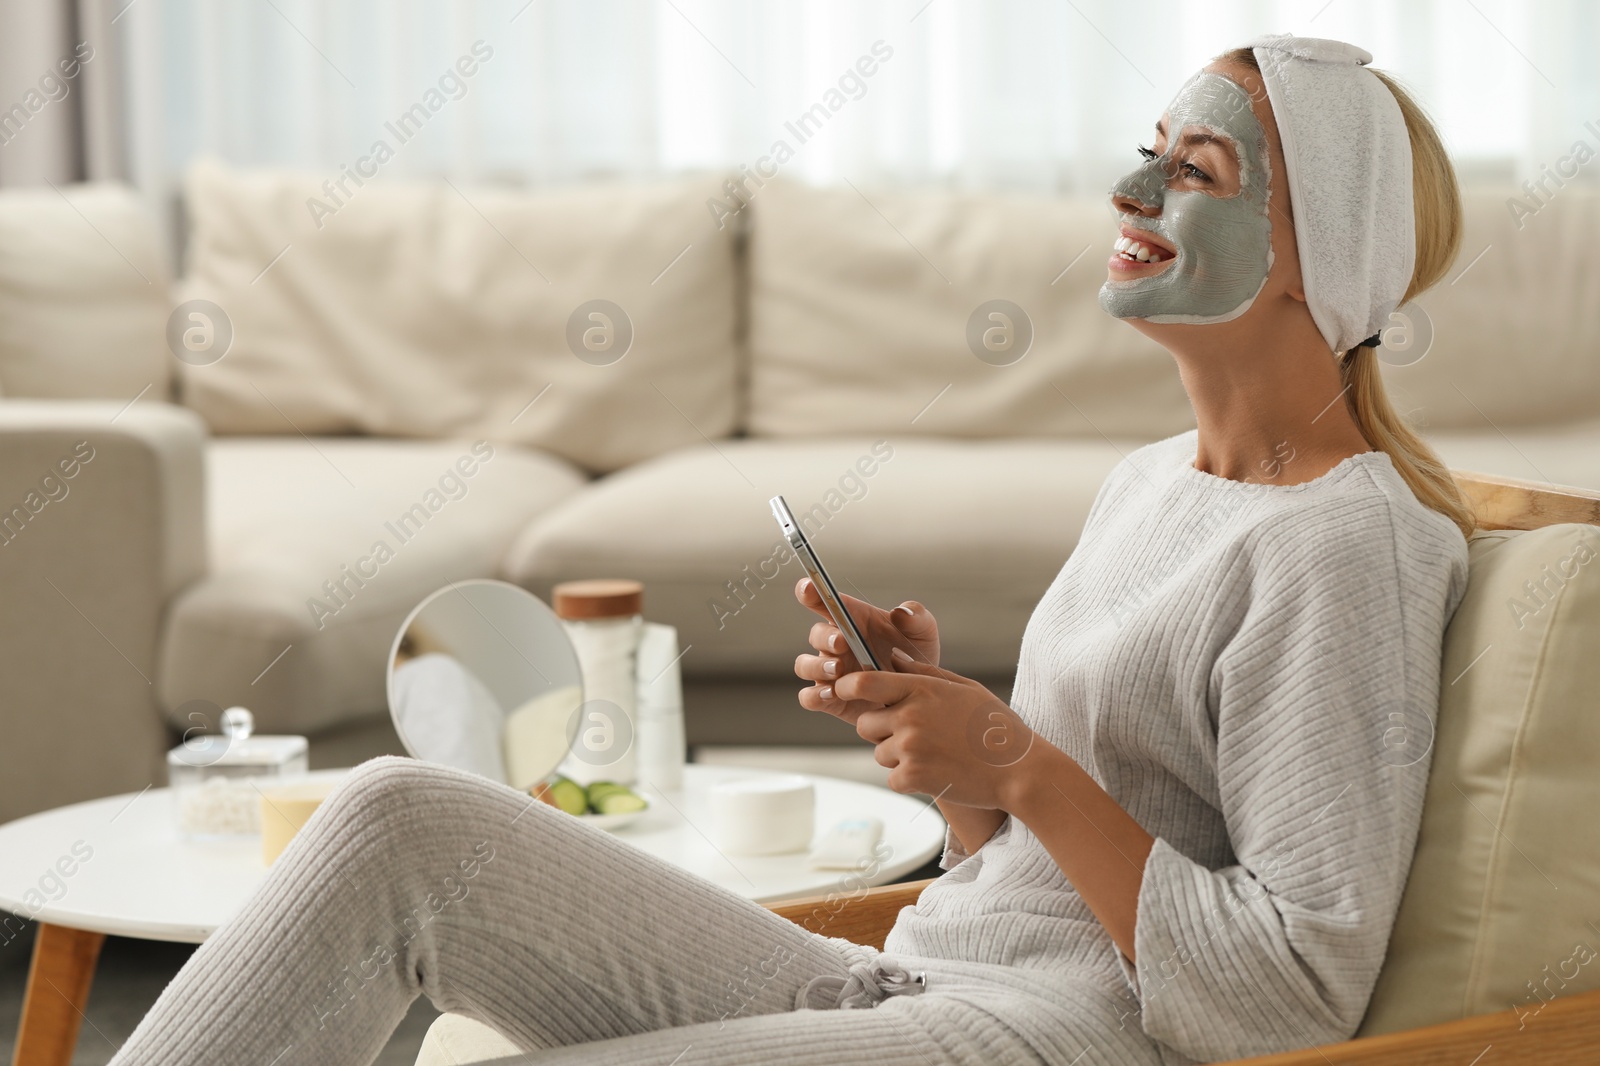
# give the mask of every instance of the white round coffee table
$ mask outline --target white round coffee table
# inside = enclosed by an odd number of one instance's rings
[[[103,935],[200,943],[242,906],[266,874],[258,840],[201,844],[182,841],[175,828],[167,789],[150,788],[144,792],[84,802],[22,818],[0,827],[0,908],[33,918],[39,925],[17,1044],[17,1066],[64,1066],[70,1061]],[[772,776],[770,771],[691,764],[685,768],[684,789],[658,792],[641,787],[653,805],[640,819],[614,832],[619,839],[755,901],[766,903],[891,882],[922,866],[942,849],[945,825],[937,809],[927,802],[867,784],[814,775],[817,833],[847,818],[876,817],[883,821],[890,859],[858,873],[808,868],[805,853],[746,858],[725,856],[712,842],[708,791],[718,781]],[[346,770],[316,772],[316,777],[340,777]]]

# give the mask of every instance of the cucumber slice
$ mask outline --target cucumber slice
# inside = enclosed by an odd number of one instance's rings
[[[590,811],[600,814],[628,813],[644,809],[649,804],[628,787],[613,781],[597,781],[587,786],[587,800]]]
[[[579,815],[586,813],[589,805],[588,799],[582,786],[569,778],[560,777],[549,786],[551,798],[555,800],[555,805],[568,814]]]
[[[595,805],[599,814],[616,814],[636,812],[645,809],[648,804],[642,797],[625,788],[620,788],[601,797]]]
[[[624,786],[612,781],[597,781],[587,786],[587,798],[591,806],[595,806],[606,796],[621,791],[628,791]]]

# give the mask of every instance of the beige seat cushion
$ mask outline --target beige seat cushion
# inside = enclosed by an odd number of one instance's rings
[[[312,733],[343,722],[385,713],[385,663],[393,639],[406,614],[429,593],[452,580],[497,575],[498,563],[514,537],[534,518],[583,486],[583,475],[558,458],[502,444],[484,461],[469,441],[414,442],[298,438],[217,438],[207,447],[210,572],[175,599],[167,615],[158,682],[163,702],[180,727],[196,725],[177,712],[188,699],[250,707],[262,732]]]
[[[0,395],[16,398],[102,398],[129,401],[142,392],[147,399],[168,400],[174,359],[165,346],[165,328],[169,311],[168,276],[153,222],[134,193],[121,185],[93,184],[0,191]]]
[[[437,1018],[429,1028],[414,1066],[458,1066],[522,1054],[520,1049],[489,1026],[463,1015],[446,1013]]]
[[[1600,988],[1596,899],[1600,897],[1600,776],[1600,718],[1595,714],[1600,668],[1600,528],[1565,523],[1526,533],[1482,531],[1472,539],[1470,585],[1446,635],[1438,721],[1419,843],[1385,963],[1360,1035],[1375,1035],[1509,1008],[1535,1015],[1545,999]]]
[[[917,191],[809,187],[777,179],[755,193],[750,251],[750,433],[772,437],[913,432],[961,437],[1072,436],[1096,440],[1100,434],[1158,439],[1192,427],[1193,414],[1167,351],[1099,309],[1097,298],[1115,231],[1105,200]],[[1012,365],[993,365],[977,357],[966,340],[969,320],[981,304],[999,297],[1025,311],[1034,333],[1030,350]]]
[[[842,591],[888,607],[913,598],[926,603],[940,620],[946,666],[974,675],[1014,673],[1026,619],[1072,550],[1100,483],[1131,442],[1021,440],[962,442],[900,437],[877,445],[867,437],[804,441],[738,440],[684,449],[603,479],[530,527],[507,556],[507,577],[546,597],[554,582],[576,577],[625,576],[644,581],[646,617],[678,627],[685,675],[791,676],[794,656],[804,651],[810,616],[793,598],[792,587],[803,573],[794,559],[779,567],[785,545],[767,504],[770,497],[781,493],[812,532],[819,554]]]
[[[732,227],[717,229],[704,206],[722,179],[712,176],[648,184],[594,183],[529,192],[383,180],[355,190],[334,214],[312,219],[309,202],[328,202],[322,176],[272,171],[236,171],[205,162],[190,170],[186,192],[192,228],[185,297],[210,299],[224,309],[235,331],[231,350],[218,363],[183,367],[184,398],[220,434],[362,433],[409,438],[478,437],[534,445],[590,470],[611,470],[689,442],[730,433],[734,418],[735,314]],[[580,359],[569,346],[569,318],[595,298],[617,303],[633,325],[632,348],[608,366]]]

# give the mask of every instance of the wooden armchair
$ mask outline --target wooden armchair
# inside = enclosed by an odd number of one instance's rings
[[[1472,1066],[1483,1051],[1494,1048],[1493,1066],[1528,1066],[1588,1062],[1600,1053],[1600,990],[1557,1000],[1541,1012],[1538,1026],[1524,1028],[1513,1010],[1480,1016],[1415,1030],[1245,1060],[1235,1062],[1252,1066]],[[773,911],[811,930],[880,948],[901,907],[913,904],[932,879],[877,887],[848,898],[841,908],[839,899],[817,897],[770,905]],[[817,915],[838,907],[824,920]]]
[[[1246,1060],[1253,1066],[1471,1066],[1481,1060],[1497,1066],[1590,1062],[1600,1058],[1600,990],[1558,998],[1540,1010],[1538,1025],[1526,1026],[1514,1010],[1476,1016],[1427,1027]],[[1467,472],[1455,472],[1455,478],[1471,502],[1483,529],[1529,530],[1558,523],[1600,524],[1600,492],[1567,488]],[[901,907],[913,904],[931,880],[879,887],[843,899],[819,897],[771,905],[774,912],[814,931],[880,948]]]
[[[1239,1061],[1254,1066],[1504,1066],[1595,1061],[1600,1055],[1600,991],[1569,994],[1540,1006],[1536,1024],[1529,1024],[1513,1010],[1480,1014],[1447,1023],[1388,1032],[1346,1042]],[[1482,529],[1529,530],[1562,523],[1600,524],[1600,492],[1564,488],[1461,472],[1454,475],[1474,505]],[[844,938],[880,949],[900,909],[915,902],[929,880],[829,896],[787,901],[770,905],[774,912],[822,935]],[[511,1053],[513,1049],[492,1030],[458,1016],[447,1015],[434,1022],[417,1066],[459,1066]],[[1438,838],[1449,852],[1468,856],[1458,835],[1447,829]],[[1402,995],[1397,1000],[1419,1010],[1434,1010],[1436,1005]],[[1427,961],[1412,953],[1396,956],[1392,939],[1390,963]],[[1405,982],[1405,966],[1385,965],[1383,974]],[[1413,859],[1413,881],[1423,864]]]

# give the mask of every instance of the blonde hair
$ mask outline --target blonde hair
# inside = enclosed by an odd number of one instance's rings
[[[1374,449],[1385,452],[1420,503],[1448,518],[1469,538],[1477,526],[1474,513],[1442,459],[1418,436],[1406,418],[1393,408],[1384,387],[1375,348],[1357,347],[1340,354],[1341,381],[1347,387],[1347,405],[1361,434]],[[1443,278],[1458,253],[1462,239],[1463,218],[1460,190],[1453,166],[1434,125],[1419,105],[1389,74],[1368,67],[1394,96],[1407,128],[1412,155],[1415,245],[1415,267],[1401,304],[1427,290]],[[1251,49],[1236,49],[1218,57],[1221,61],[1237,63],[1259,73],[1259,67]]]

